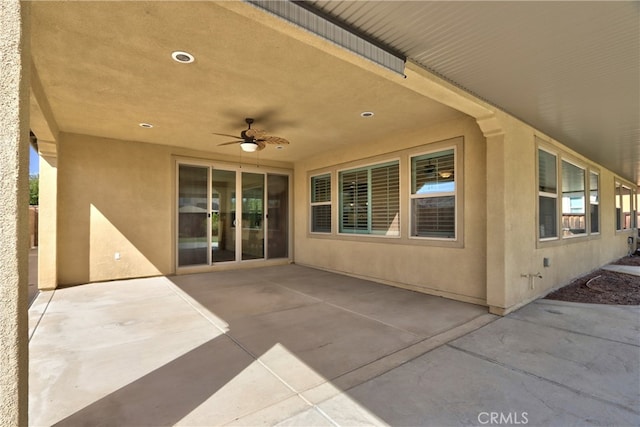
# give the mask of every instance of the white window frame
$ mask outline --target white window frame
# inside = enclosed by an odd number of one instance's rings
[[[638,211],[637,188],[632,188],[631,199],[631,228],[633,229],[637,229],[638,227],[638,223],[637,219],[638,215]]]
[[[409,239],[438,241],[457,242],[459,235],[459,224],[460,206],[458,194],[461,181],[461,170],[459,163],[458,149],[457,145],[452,145],[412,154],[408,156],[408,177],[409,183],[408,188],[409,198],[408,202],[409,222]],[[454,191],[450,192],[442,192],[423,194],[413,194],[413,177],[414,175],[412,167],[413,159],[421,156],[448,151],[453,150],[454,162]],[[454,196],[454,230],[453,237],[413,236],[414,223],[413,206],[413,201],[417,199],[421,199],[443,197],[450,197]]]
[[[399,239],[402,235],[401,213],[402,197],[403,195],[401,190],[402,171],[400,158],[396,157],[390,157],[376,162],[352,166],[347,168],[338,169],[336,174],[337,212],[337,222],[336,220],[337,234],[340,236],[353,236],[371,238],[384,238]],[[398,168],[398,230],[397,234],[378,234],[372,232],[371,191],[371,170],[382,166],[396,164]],[[367,231],[357,232],[343,232],[343,208],[342,175],[345,173],[354,172],[359,170],[367,170],[367,195],[368,199],[367,206]]]
[[[636,188],[635,193],[635,206],[636,212],[635,219],[636,217],[635,227],[637,230],[640,226],[640,194]]]
[[[536,208],[536,234],[538,242],[542,244],[555,241],[557,243],[574,239],[596,238],[602,233],[602,222],[600,219],[602,215],[602,189],[601,174],[599,169],[585,162],[580,161],[558,149],[548,146],[541,141],[536,147],[536,187],[537,191]],[[571,165],[584,171],[585,213],[585,232],[573,235],[565,235],[563,225],[564,210],[562,205],[564,192],[563,183],[564,163]],[[553,236],[544,238],[540,238],[540,197],[552,198],[556,200],[556,224],[557,236]],[[555,157],[556,161],[556,193],[540,191],[539,156],[540,151],[544,152]],[[591,202],[591,175],[597,176],[597,201]],[[592,225],[594,221],[591,210],[594,205],[598,206],[597,231],[592,231]]]
[[[561,157],[558,152],[552,151],[541,146],[538,146],[536,150],[536,180],[537,196],[536,203],[537,207],[536,230],[536,234],[540,242],[543,242],[560,240],[561,230],[558,212],[561,210],[558,202],[558,193],[561,189],[558,184],[561,171],[560,167]],[[540,159],[539,152],[542,151],[555,157],[556,173],[556,192],[554,193],[540,191],[539,163]],[[556,200],[555,207],[555,215],[554,215],[556,235],[547,237],[541,237],[540,228],[540,198],[542,197],[551,198]]]
[[[313,234],[318,234],[323,235],[332,234],[334,229],[333,210],[334,184],[334,178],[332,172],[324,172],[320,173],[315,173],[309,177],[309,188],[310,192],[309,197],[310,208],[309,213],[309,232]],[[317,231],[313,229],[314,225],[313,220],[313,211],[315,206],[329,206],[330,224],[329,231]],[[325,177],[325,176],[329,178],[329,201],[315,202],[313,200],[314,189],[313,184],[315,178]]]
[[[600,218],[602,214],[601,206],[600,202],[601,198],[601,186],[600,175],[599,171],[589,169],[588,172],[588,179],[587,177],[588,188],[587,190],[589,203],[588,204],[588,230],[590,235],[596,235],[600,234],[601,230],[601,223]],[[592,174],[596,176],[597,188],[597,201],[592,203],[591,198],[591,176]],[[598,206],[597,225],[598,226],[597,231],[593,232],[593,217],[591,211],[591,206]]]
[[[636,191],[634,187],[618,179],[614,179],[614,209],[616,209],[615,215],[616,221],[616,232],[627,232],[634,229],[636,225],[634,220],[635,212],[635,198],[634,196]],[[629,194],[629,227],[625,227],[625,220],[624,200],[622,192],[623,188],[628,190]],[[617,212],[618,201],[620,205],[620,212]]]
[[[581,237],[588,235],[590,231],[590,221],[589,223],[590,211],[586,208],[590,208],[590,204],[587,203],[588,198],[587,191],[590,183],[589,178],[590,177],[588,168],[561,156],[560,161],[560,174],[558,177],[559,190],[562,194],[560,209],[560,224],[563,225],[563,218],[565,214],[564,209],[564,194],[563,179],[562,175],[564,172],[563,164],[566,163],[575,167],[583,171],[584,203],[584,233],[569,235],[564,235],[565,228],[562,226],[560,231],[563,239],[569,239]]]

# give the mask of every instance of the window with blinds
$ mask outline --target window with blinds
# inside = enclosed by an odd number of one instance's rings
[[[563,237],[570,237],[587,233],[586,200],[586,191],[585,186],[586,170],[565,160],[561,160],[562,182],[562,231]]]
[[[416,237],[451,239],[456,239],[456,185],[455,150],[452,149],[411,157],[411,236]]]
[[[539,183],[538,181],[539,192],[553,194],[557,194],[557,164],[556,155],[550,153],[540,149],[538,151],[538,175]]]
[[[590,229],[591,233],[599,233],[599,201],[600,197],[599,192],[599,175],[594,172],[590,172],[589,187],[590,218]]]
[[[600,181],[599,172],[592,169],[587,165],[559,151],[555,152],[555,148],[545,148],[539,147],[537,151],[538,191],[538,237],[540,241],[549,240],[581,238],[590,234],[600,234]],[[616,226],[618,230],[625,227],[625,218],[632,218],[633,214],[626,215],[623,211],[625,206],[623,199],[623,185],[616,181],[615,193],[616,209]]]
[[[639,195],[636,191],[636,215],[636,228],[640,228],[640,193]]]
[[[619,231],[633,228],[634,224],[632,217],[635,215],[632,213],[634,209],[633,204],[632,189],[629,187],[618,182],[616,182],[616,225],[616,230]]]
[[[366,234],[392,236],[399,236],[399,162],[395,161],[378,165],[343,171],[339,173],[340,202],[340,222],[339,229],[341,233],[354,234]]]
[[[323,175],[311,177],[311,231],[319,233],[331,233],[331,174],[325,174]]]
[[[550,153],[540,149],[538,151],[538,181],[539,201],[538,205],[539,211],[539,239],[558,238],[557,225],[558,220],[557,207],[557,159],[556,155]]]

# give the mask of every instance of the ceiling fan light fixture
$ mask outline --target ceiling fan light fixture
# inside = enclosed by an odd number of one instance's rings
[[[451,171],[442,171],[439,173],[442,178],[446,179],[450,178],[453,174],[453,172]]]
[[[258,147],[258,145],[257,143],[248,141],[249,142],[243,142],[239,145],[241,145],[241,149],[246,152],[253,152],[257,151]]]

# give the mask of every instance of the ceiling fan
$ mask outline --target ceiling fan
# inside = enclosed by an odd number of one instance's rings
[[[250,127],[254,122],[254,118],[246,118],[245,121],[249,127],[241,132],[240,136],[231,135],[219,133],[212,133],[216,135],[225,136],[236,138],[240,138],[237,140],[231,141],[219,144],[219,146],[230,145],[239,143],[241,145],[241,149],[246,152],[253,152],[263,150],[266,146],[266,144],[281,145],[285,145],[289,144],[289,141],[280,137],[267,135],[266,131],[252,128]]]

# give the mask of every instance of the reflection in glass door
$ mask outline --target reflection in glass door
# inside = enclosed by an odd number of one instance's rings
[[[242,229],[242,260],[259,259],[264,258],[264,188],[265,174],[242,172],[242,220],[240,225]]]
[[[289,226],[288,215],[288,199],[289,195],[288,191],[289,183],[288,176],[283,175],[267,174],[267,196],[268,204],[267,227],[268,245],[267,256],[269,259],[274,258],[286,258],[288,255],[288,230]]]
[[[213,168],[212,173],[212,195],[211,218],[211,259],[212,263],[229,261],[235,261],[236,241],[235,217],[236,215],[236,171],[221,170]]]
[[[208,247],[207,234],[208,211],[207,207],[208,195],[208,187],[207,183],[209,168],[183,165],[179,165],[178,200],[178,265],[182,266],[204,264],[208,263],[207,251]]]
[[[222,169],[212,165],[199,165],[177,164],[177,267],[212,265],[224,263],[289,257],[289,175],[249,172],[226,166],[230,169]]]

